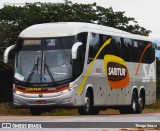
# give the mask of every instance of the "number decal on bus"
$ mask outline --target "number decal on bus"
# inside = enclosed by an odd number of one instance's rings
[[[154,63],[150,64],[152,65],[147,65],[143,64],[144,77],[143,75],[142,77],[142,82],[150,82],[150,80],[155,81],[155,72]]]

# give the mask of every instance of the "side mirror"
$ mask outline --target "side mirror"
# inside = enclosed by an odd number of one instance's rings
[[[82,45],[82,42],[77,42],[73,45],[72,50],[72,59],[77,59],[77,55],[78,47]]]
[[[14,49],[16,45],[11,45],[13,46],[10,46],[5,50],[3,58],[3,62],[7,64],[8,63],[8,59],[10,51]]]

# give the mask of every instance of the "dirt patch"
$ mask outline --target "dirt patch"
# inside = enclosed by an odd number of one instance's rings
[[[1,110],[0,112],[0,116],[5,116],[9,115],[16,116],[29,116],[31,115],[29,109],[7,109],[5,110]],[[56,111],[54,110],[50,112],[42,113],[42,115],[49,116],[55,115],[59,116],[64,115],[76,115],[79,113],[75,110],[77,109],[68,110],[62,109],[64,110],[59,110],[57,109]],[[103,115],[117,115],[121,114],[119,112],[119,110],[108,109],[108,110],[99,111],[101,112],[98,114]],[[160,109],[146,109],[142,111],[144,112],[142,113],[160,113]]]
[[[108,109],[108,110],[101,111],[100,114],[113,115],[115,115],[120,114],[119,110]],[[144,109],[142,113],[160,113],[160,109]]]
[[[9,115],[14,116],[26,116],[30,115],[30,113],[28,109],[8,109],[6,110],[1,110],[0,112],[0,116],[5,116]]]
[[[142,113],[160,113],[160,109],[146,109],[142,111],[144,112]]]

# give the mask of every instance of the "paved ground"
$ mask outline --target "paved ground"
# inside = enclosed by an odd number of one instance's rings
[[[122,115],[106,115],[86,116],[78,116],[80,115],[74,116],[0,116],[0,122],[7,123],[11,123],[12,127],[17,127],[18,125],[15,124],[21,124],[19,126],[24,127],[29,125],[30,126],[39,126],[46,127],[41,129],[31,129],[37,131],[46,130],[45,128],[48,127],[52,127],[47,129],[47,130],[51,131],[65,131],[63,130],[69,131],[73,131],[71,130],[78,131],[104,131],[117,130],[115,131],[122,130],[126,130],[131,131],[135,130],[142,131],[149,130],[156,131],[160,130],[160,113],[144,113],[146,114],[142,114]],[[0,130],[4,130],[9,131],[8,129],[0,129]],[[130,125],[133,129],[128,128]],[[24,131],[28,131],[27,129],[23,129]],[[16,129],[12,129],[12,130],[19,131]],[[2,125],[2,123],[0,123],[0,128]],[[111,128],[113,127],[117,126],[116,127],[118,128]],[[45,123],[40,124],[42,123],[41,122],[47,122]],[[30,125],[32,124],[38,124],[36,125]],[[134,128],[137,126],[139,128]]]

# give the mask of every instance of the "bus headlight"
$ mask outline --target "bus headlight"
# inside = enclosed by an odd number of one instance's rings
[[[17,90],[14,90],[13,92],[18,95],[22,95],[23,93]]]
[[[69,87],[69,88],[62,91],[61,92],[62,94],[66,94],[72,91],[72,88]]]
[[[64,90],[61,92],[65,94],[70,92],[69,89],[65,89],[67,90]]]
[[[64,94],[69,93],[68,89],[64,90],[59,92],[62,94]]]

